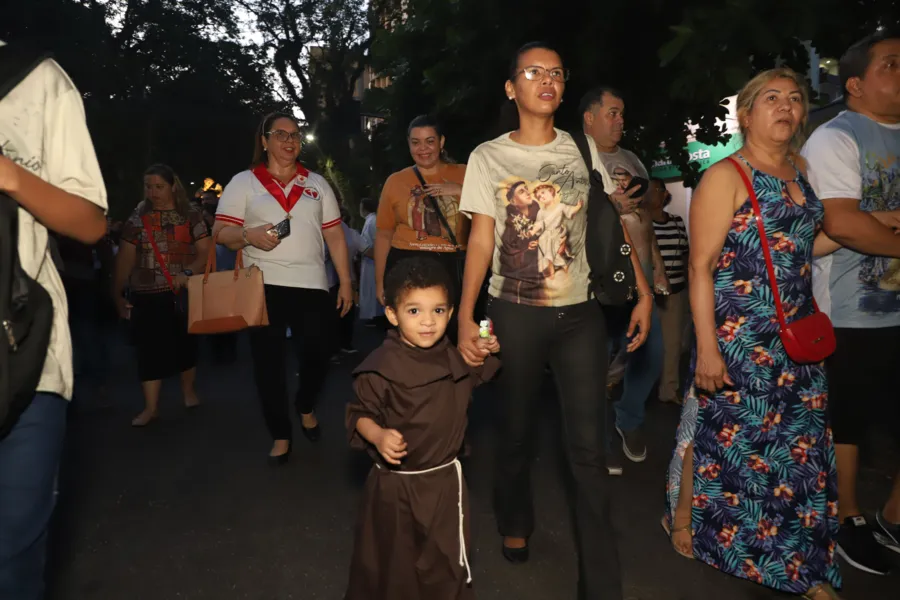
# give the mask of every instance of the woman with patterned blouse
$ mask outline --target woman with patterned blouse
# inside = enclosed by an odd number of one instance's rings
[[[804,80],[788,68],[759,73],[740,93],[736,102],[744,146],[732,157],[708,168],[691,202],[690,298],[696,333],[691,386],[686,397],[667,486],[668,513],[664,523],[677,553],[702,561],[726,573],[786,592],[817,600],[837,598],[833,588],[842,584],[834,554],[838,520],[834,446],[827,411],[828,392],[824,364],[798,364],[788,355],[782,342],[757,219],[762,220],[788,322],[807,317],[815,310],[811,282],[811,258],[833,251],[837,246],[821,233],[824,208],[807,181],[805,161],[797,154],[798,137],[808,115],[808,98]],[[761,214],[756,215],[740,170],[751,180]]]
[[[144,201],[138,205],[123,228],[120,246],[116,259],[113,294],[120,318],[130,320],[137,356],[138,369],[145,401],[145,409],[131,422],[134,427],[144,427],[158,416],[158,405],[162,379],[180,373],[185,406],[192,409],[200,403],[195,390],[197,347],[196,339],[187,333],[187,282],[192,273],[204,271],[212,238],[200,209],[190,203],[180,180],[171,168],[165,165],[153,165],[144,174]],[[126,285],[130,291],[128,299],[123,295]]]

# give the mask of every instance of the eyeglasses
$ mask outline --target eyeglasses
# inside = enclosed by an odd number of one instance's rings
[[[514,74],[514,78],[520,74],[524,74],[527,80],[532,81],[538,81],[544,79],[548,73],[553,80],[560,82],[568,81],[570,74],[570,70],[562,67],[550,69],[546,69],[540,66],[528,66],[519,71]]]
[[[290,140],[297,142],[301,141],[302,134],[298,131],[294,132],[288,132],[280,129],[278,130],[273,130],[265,133],[267,136],[274,137],[277,141],[282,142],[286,142]]]

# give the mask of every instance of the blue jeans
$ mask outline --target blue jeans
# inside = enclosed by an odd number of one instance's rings
[[[55,505],[57,474],[64,440],[68,402],[56,394],[38,393],[9,435],[0,442],[0,597],[4,600],[41,600],[44,595],[44,573],[48,524]]]
[[[646,341],[638,350],[626,356],[623,391],[621,398],[614,406],[616,415],[616,425],[624,432],[634,431],[642,425],[644,420],[646,402],[662,371],[664,356],[664,348],[661,323],[658,311],[654,306],[651,318],[651,327]],[[629,341],[625,331],[617,341],[623,353]]]

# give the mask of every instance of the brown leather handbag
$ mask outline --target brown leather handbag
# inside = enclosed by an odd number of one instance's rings
[[[243,267],[243,250],[237,252],[234,271],[216,272],[216,240],[214,239],[210,250],[204,275],[196,275],[189,278],[187,288],[189,301],[188,308],[188,334],[206,334],[229,333],[249,328],[269,325],[265,297],[263,273],[255,264],[248,268]]]

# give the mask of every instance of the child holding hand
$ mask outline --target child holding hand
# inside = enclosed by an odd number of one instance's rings
[[[367,479],[362,498],[346,600],[452,600],[473,598],[467,548],[469,539],[467,491],[458,458],[464,441],[468,408],[473,389],[496,374],[500,362],[491,355],[480,368],[469,367],[444,335],[454,308],[450,299],[451,279],[442,265],[428,258],[411,258],[398,262],[385,277],[386,318],[397,328],[354,372],[356,400],[347,407],[347,426],[351,446],[368,450],[375,463]],[[498,340],[492,335],[479,341],[481,347],[494,354],[500,351]]]

